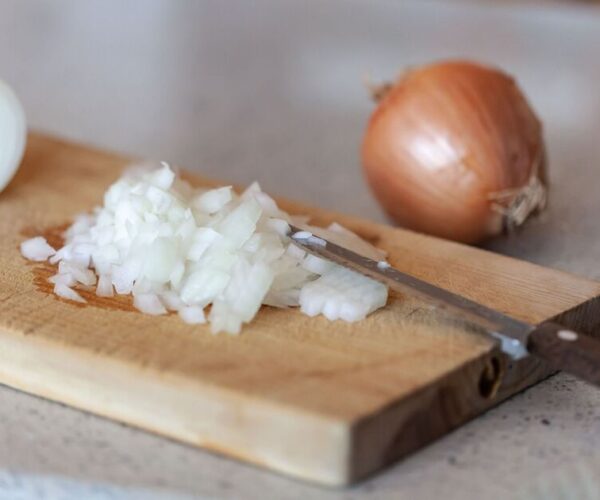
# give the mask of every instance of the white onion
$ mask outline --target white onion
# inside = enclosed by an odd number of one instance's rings
[[[312,237],[312,233],[308,231],[298,231],[292,235],[292,238],[297,239],[301,239],[299,240],[305,239],[310,239],[308,238]]]
[[[189,324],[202,324],[206,322],[205,314],[202,308],[198,306],[187,306],[180,309],[178,313],[183,321]]]
[[[134,283],[138,278],[140,276],[143,262],[140,257],[135,258],[131,258],[119,266],[113,266],[112,281],[116,291],[119,294],[127,294],[132,291]]]
[[[229,187],[206,190],[195,190],[175,175],[168,165],[163,163],[158,169],[132,168],[105,192],[104,204],[91,215],[79,215],[65,234],[65,246],[56,252],[41,238],[22,243],[22,252],[27,258],[48,259],[58,264],[58,273],[50,278],[58,295],[71,300],[84,301],[71,287],[78,283],[89,286],[96,284],[96,294],[101,297],[132,293],[134,306],[143,313],[159,316],[173,310],[189,325],[207,322],[204,307],[212,305],[208,317],[213,332],[239,333],[243,324],[251,321],[263,304],[279,307],[300,307],[308,315],[322,314],[331,319],[358,320],[385,304],[388,292],[385,286],[310,254],[295,245],[288,236],[291,222],[306,224],[306,219],[290,216],[278,208],[276,203],[254,183],[239,196]],[[341,226],[334,225],[327,229],[309,227],[293,236],[308,238],[313,244],[324,245],[323,237],[380,259],[385,255]]]
[[[232,245],[236,249],[241,248],[244,243],[252,236],[256,228],[256,224],[261,215],[262,211],[258,201],[251,199],[241,203],[216,226],[217,231],[227,240],[228,244]]]
[[[336,265],[331,262],[311,254],[307,254],[302,263],[302,267],[307,270],[313,273],[318,274],[324,274]]]
[[[161,292],[160,297],[161,301],[169,311],[179,311],[187,307],[181,298],[178,292],[174,290],[168,290]],[[191,307],[196,307],[194,306],[188,306]]]
[[[291,257],[298,260],[302,260],[305,256],[307,252],[298,246],[294,245],[289,245],[286,251],[287,254]]]
[[[144,263],[144,267],[142,275],[149,280],[158,283],[164,283],[168,282],[179,260],[179,254],[177,246],[177,242],[174,238],[162,237],[157,237],[147,248],[147,255]]]
[[[63,260],[59,264],[58,269],[59,275],[70,275],[78,282],[88,286],[94,285],[96,282],[96,276],[94,272],[75,263]]]
[[[225,205],[231,201],[232,197],[232,187],[230,186],[220,188],[211,190],[207,192],[203,193],[193,200],[192,205],[195,208],[209,214],[213,214],[222,209]]]
[[[66,299],[78,302],[85,303],[86,301],[74,290],[68,286],[62,283],[56,283],[54,288],[54,292],[56,295]]]
[[[316,236],[312,236],[308,238],[308,242],[314,245],[322,246],[326,246],[326,241],[323,239]]]
[[[165,162],[161,162],[161,168],[154,171],[151,175],[149,181],[157,187],[165,190],[169,189],[172,185],[175,179],[175,174],[168,164]]]
[[[207,227],[205,228],[199,228],[194,231],[191,237],[191,243],[187,255],[187,259],[194,261],[198,261],[204,253],[213,243],[222,238],[221,234],[211,228]]]
[[[101,274],[98,279],[98,283],[96,291],[96,294],[101,297],[110,297],[114,296],[113,286],[109,275]]]
[[[264,229],[268,231],[274,232],[282,236],[287,236],[290,230],[289,224],[286,220],[274,217],[268,217],[264,223]]]
[[[25,147],[27,132],[26,121],[23,108],[16,95],[8,85],[0,80],[0,192],[6,187],[15,174],[21,162]]]
[[[48,282],[55,284],[60,284],[69,287],[75,286],[77,282],[71,273],[64,273],[62,274],[58,273],[48,278]]]
[[[144,313],[152,315],[159,315],[166,314],[166,310],[157,295],[150,293],[141,293],[143,294],[134,295],[134,306]]]
[[[384,285],[348,269],[336,265],[315,281],[305,285],[300,292],[300,304],[302,312],[310,316],[322,314],[330,320],[342,319],[349,322],[357,321],[365,318],[368,314],[385,305],[387,298],[387,289]]]
[[[27,240],[21,243],[20,250],[23,256],[29,260],[36,261],[46,261],[48,258],[56,253],[55,249],[48,244],[45,238],[39,236]]]

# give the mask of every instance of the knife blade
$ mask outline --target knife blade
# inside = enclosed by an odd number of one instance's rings
[[[376,280],[403,294],[417,297],[432,305],[441,312],[448,313],[479,328],[498,341],[501,350],[514,360],[519,360],[532,354],[544,359],[558,369],[568,371],[590,382],[600,385],[600,341],[565,328],[557,323],[545,322],[539,325],[532,325],[462,296],[400,271],[386,263],[368,258],[319,236],[314,235],[291,224],[289,235],[293,243],[311,254],[328,260]]]

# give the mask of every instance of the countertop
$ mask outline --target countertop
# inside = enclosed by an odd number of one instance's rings
[[[392,77],[408,66],[446,57],[469,57],[496,64],[515,75],[543,120],[549,149],[552,196],[549,211],[516,237],[499,239],[487,246],[494,250],[600,280],[600,163],[600,121],[599,8],[575,3],[408,2],[343,0],[316,1],[273,0],[237,1],[108,0],[68,1],[1,0],[0,7],[0,77],[10,83],[21,97],[32,127],[130,154],[168,160],[216,178],[246,183],[258,178],[265,190],[380,221],[385,220],[361,178],[357,149],[372,105],[364,88],[365,77],[377,81]],[[560,374],[528,390],[353,489],[330,490],[298,482],[0,386],[0,499],[67,498],[210,498],[309,499],[492,498],[600,498],[600,391]]]

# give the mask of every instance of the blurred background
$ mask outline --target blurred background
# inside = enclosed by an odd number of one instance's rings
[[[211,177],[244,184],[258,179],[267,191],[380,221],[385,220],[362,178],[358,150],[372,105],[364,82],[391,79],[409,66],[446,58],[465,57],[496,65],[515,76],[542,119],[550,156],[551,181],[562,188],[554,190],[547,218],[533,222],[519,238],[492,242],[490,248],[545,264],[599,277],[600,270],[591,256],[600,254],[600,242],[594,233],[595,219],[581,214],[600,211],[600,201],[590,183],[598,188],[596,160],[600,155],[600,107],[598,49],[600,45],[600,9],[595,2],[387,1],[338,0],[175,1],[165,0],[45,1],[1,0],[0,5],[0,75],[14,87],[24,103],[31,127],[139,156],[168,160]],[[581,242],[576,252],[572,240]]]
[[[32,128],[137,156],[164,159],[211,177],[242,184],[257,180],[270,192],[379,221],[386,220],[362,178],[358,150],[372,106],[364,81],[388,80],[409,66],[446,58],[469,58],[497,66],[515,76],[543,121],[549,151],[552,197],[549,211],[517,237],[500,238],[487,244],[488,248],[600,279],[600,231],[598,225],[600,181],[600,61],[600,6],[595,2],[556,1],[228,0],[179,1],[167,0],[0,0],[0,76],[20,95]],[[309,498],[315,490],[204,454],[5,389],[0,394],[0,422],[6,423],[0,434],[0,485],[15,480],[7,471],[73,475],[79,481],[113,481],[130,486],[171,487],[191,492],[243,494],[225,475],[272,488],[279,498]],[[425,491],[453,498],[452,485],[461,499],[465,491],[500,494],[508,492],[507,477],[529,479],[558,464],[593,455],[592,435],[598,435],[598,393],[571,378],[563,377],[543,384],[486,415],[354,493],[379,495]],[[73,472],[79,462],[98,452],[104,462]],[[67,447],[58,441],[76,431],[78,443]],[[553,429],[539,425],[539,417],[552,413]],[[510,464],[502,464],[502,445],[516,457]],[[51,432],[35,413],[53,415]],[[120,472],[109,464],[116,453],[125,464]],[[65,456],[62,467],[52,461],[58,450]],[[445,483],[431,484],[431,477],[452,477]],[[518,417],[531,411],[536,417],[530,422]],[[102,436],[103,449],[89,432]],[[486,479],[478,483],[468,479],[480,475]],[[483,446],[492,454],[482,460]],[[35,488],[39,478],[23,487]],[[154,457],[157,448],[167,459]]]

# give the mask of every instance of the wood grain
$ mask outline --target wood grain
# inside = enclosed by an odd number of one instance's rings
[[[359,324],[349,324],[304,316],[298,312],[265,307],[239,337],[212,336],[204,326],[185,325],[175,315],[157,318],[136,313],[128,296],[105,300],[83,291],[90,304],[77,304],[54,297],[45,280],[52,270],[49,265],[24,262],[17,249],[23,238],[42,233],[58,245],[62,230],[74,215],[98,205],[108,184],[117,178],[128,161],[123,157],[38,134],[31,134],[23,166],[7,190],[0,195],[0,382],[8,385],[301,478],[333,485],[347,484],[361,478],[439,436],[551,372],[534,358],[510,364],[489,340],[462,327],[434,317],[426,305],[395,295],[386,307]],[[315,223],[341,222],[389,252],[391,262],[400,269],[529,322],[541,322],[570,310],[581,327],[599,316],[597,308],[579,305],[600,294],[600,283],[479,250],[280,199],[286,210],[313,215]],[[215,184],[195,176],[196,184]]]

